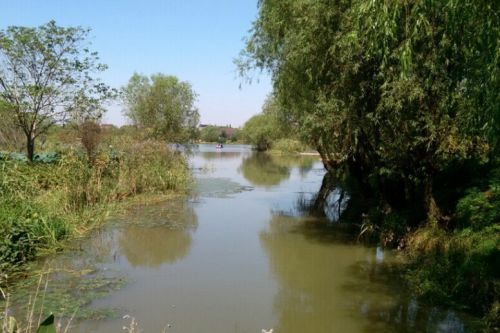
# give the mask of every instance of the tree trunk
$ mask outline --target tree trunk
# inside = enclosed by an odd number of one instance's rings
[[[317,194],[311,207],[311,214],[318,216],[324,216],[324,210],[326,202],[328,197],[332,191],[335,180],[335,175],[331,172],[327,172],[324,176],[322,182],[319,192]]]
[[[320,155],[324,168],[329,172],[334,170],[334,166],[332,162],[328,157],[326,153],[322,147],[320,146],[322,145],[317,144],[316,147],[316,149]]]
[[[29,162],[33,162],[34,156],[35,143],[35,139],[32,133],[31,132],[28,136],[27,134],[27,157],[29,161]]]
[[[433,195],[433,187],[432,180],[427,180],[426,184],[425,185],[424,202],[426,211],[427,211],[427,215],[430,222],[438,222],[442,219],[442,215],[438,205],[437,204]]]

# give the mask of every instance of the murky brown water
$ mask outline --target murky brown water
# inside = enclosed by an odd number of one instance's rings
[[[203,332],[257,332],[273,328],[275,333],[338,332],[472,332],[472,328],[456,312],[423,306],[404,293],[395,277],[390,274],[392,256],[374,247],[366,247],[349,240],[324,220],[300,213],[299,203],[312,197],[319,189],[324,172],[321,164],[316,158],[276,157],[252,153],[247,146],[228,146],[217,152],[213,146],[203,145],[193,155],[192,164],[197,180],[198,194],[189,200],[182,199],[136,207],[117,219],[106,229],[95,233],[92,238],[82,242],[78,251],[52,258],[48,265],[57,268],[93,267],[88,276],[103,276],[102,283],[81,289],[78,282],[64,284],[78,291],[71,293],[84,299],[87,293],[109,287],[116,289],[107,295],[91,301],[90,308],[83,300],[80,307],[88,309],[113,308],[117,315],[110,319],[74,321],[71,332],[120,332],[129,321],[122,316],[129,315],[136,319],[142,332],[198,333]]]

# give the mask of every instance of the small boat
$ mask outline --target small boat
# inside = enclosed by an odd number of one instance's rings
[[[221,144],[217,144],[216,147],[216,149],[222,149],[223,147],[223,145]]]

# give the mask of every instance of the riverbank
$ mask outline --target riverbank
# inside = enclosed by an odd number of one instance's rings
[[[91,164],[82,151],[74,147],[66,149],[54,163],[29,163],[7,159],[0,161],[0,194],[0,228],[4,231],[0,240],[0,272],[8,275],[22,268],[23,265],[39,256],[59,249],[66,240],[83,235],[102,223],[107,215],[117,208],[116,204],[144,194],[153,195],[187,191],[190,183],[190,174],[185,157],[168,149],[164,143],[149,140],[145,141],[128,140],[120,144],[108,146],[97,153]]]
[[[342,178],[343,174],[332,173],[325,179],[323,188],[327,188],[318,197],[326,201],[335,190],[340,188],[342,193],[334,203],[336,207],[343,205],[343,211],[338,213],[340,222],[360,226],[360,239],[379,244],[386,248],[397,248],[405,257],[405,262],[399,265],[398,269],[412,294],[430,304],[445,306],[465,311],[477,317],[482,317],[486,328],[490,331],[497,331],[500,326],[500,261],[500,182],[497,163],[470,176],[469,186],[460,188],[447,185],[436,189],[437,202],[442,209],[442,215],[440,220],[430,218],[419,206],[411,205],[389,206],[383,199],[381,194],[383,189],[363,194],[363,186],[350,177]],[[322,205],[332,205],[325,201]],[[462,174],[462,179],[467,175]]]

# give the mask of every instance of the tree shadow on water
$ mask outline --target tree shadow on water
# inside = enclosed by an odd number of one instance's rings
[[[118,238],[118,242],[120,253],[124,255],[132,266],[153,267],[158,267],[166,263],[171,264],[183,258],[188,254],[192,244],[192,232],[196,229],[198,224],[196,215],[192,206],[184,200],[177,200],[174,205],[166,203],[162,203],[145,208],[136,210],[129,218],[127,225],[120,232]]]
[[[362,205],[355,201],[363,199],[352,187],[336,181],[335,177],[326,175],[318,194],[299,193],[294,207],[288,211],[273,211],[268,230],[261,232],[260,241],[268,256],[271,270],[280,288],[274,300],[274,310],[278,317],[277,330],[287,332],[426,332],[453,332],[464,333],[478,331],[476,322],[465,315],[448,309],[429,306],[409,293],[404,284],[399,257],[378,247],[362,244],[357,241],[360,230],[361,219],[352,218],[360,215]],[[333,209],[335,218],[328,212]]]
[[[270,187],[278,185],[282,182],[290,177],[290,170],[288,167],[275,163],[272,157],[265,153],[254,153],[247,157],[243,158],[242,163],[239,170],[243,175],[252,185],[266,187]]]

